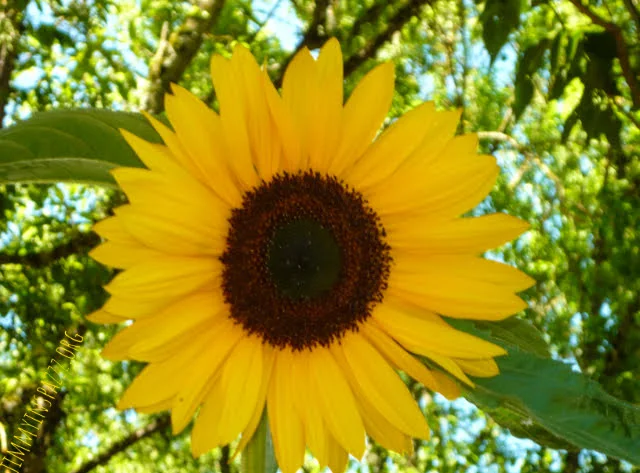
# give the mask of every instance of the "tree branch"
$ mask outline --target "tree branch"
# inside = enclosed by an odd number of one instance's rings
[[[219,464],[220,473],[231,473],[230,456],[230,445],[224,445],[221,449],[221,456]]]
[[[6,112],[6,108],[11,92],[10,81],[15,65],[15,61],[18,54],[18,42],[24,27],[22,23],[23,12],[26,7],[26,2],[8,2],[13,7],[8,7],[4,1],[0,0],[0,25],[4,25],[3,32],[4,41],[0,41],[0,129],[2,125]]]
[[[579,12],[590,18],[593,23],[604,28],[612,34],[615,40],[617,55],[622,69],[623,75],[630,89],[632,101],[635,109],[640,107],[640,86],[636,74],[631,65],[628,48],[623,35],[622,29],[617,25],[601,17],[587,6],[582,3],[581,0],[569,0]]]
[[[636,31],[640,39],[640,13],[633,3],[633,0],[624,0],[624,3],[629,13],[633,20],[636,24]]]
[[[152,435],[157,432],[169,427],[170,423],[170,417],[166,415],[152,422],[146,426],[132,433],[123,439],[115,443],[109,448],[84,464],[72,473],[87,473],[99,466],[107,464],[111,458],[139,441]]]
[[[310,49],[314,49],[321,46],[323,41],[327,39],[326,23],[327,15],[327,9],[329,6],[329,0],[316,0],[311,21],[302,39],[298,44],[292,54],[287,57],[278,70],[278,72],[273,81],[276,88],[280,88],[284,77],[284,73],[294,56],[305,47]]]
[[[518,151],[522,151],[522,145],[516,140],[511,136],[505,133],[497,131],[478,131],[477,135],[479,139],[485,139],[494,141],[498,141],[507,142],[511,144],[513,148]]]
[[[41,268],[49,265],[58,259],[65,258],[73,254],[84,254],[100,242],[100,237],[91,231],[90,233],[77,233],[71,237],[68,241],[57,246],[50,250],[37,253],[17,254],[0,254],[0,265],[7,264],[18,264],[34,268]]]
[[[392,35],[396,32],[401,30],[411,19],[418,14],[423,6],[429,4],[433,4],[435,0],[410,0],[409,2],[397,10],[388,20],[384,29],[380,32],[362,48],[354,54],[345,62],[344,69],[344,75],[346,78],[368,59],[372,58],[385,43],[390,40]]]
[[[217,20],[224,4],[224,0],[199,0],[198,5],[200,11],[195,15],[188,16],[184,23],[177,32],[168,35],[168,23],[163,24],[163,33],[160,38],[158,48],[149,68],[149,85],[143,105],[144,109],[153,114],[160,114],[164,109],[164,95],[169,89],[170,83],[177,83],[197,53],[203,42],[205,34],[210,31]]]
[[[385,28],[375,36],[362,48],[348,58],[344,65],[344,73],[345,79],[368,59],[373,58],[383,44],[387,42],[395,32],[400,30],[411,18],[419,13],[421,7],[428,4],[433,4],[436,0],[409,0],[409,2],[400,8],[387,20]],[[326,22],[329,5],[329,0],[317,0],[312,21],[303,38],[294,51],[281,66],[274,78],[274,84],[277,88],[281,87],[285,69],[297,52],[305,46],[312,49],[321,46],[323,41],[329,37],[326,25],[322,26],[322,22]],[[347,33],[344,37],[352,37],[360,31],[366,22],[377,20],[387,5],[383,2],[374,5],[365,12],[362,17],[354,23],[352,30]]]
[[[375,4],[362,15],[356,19],[351,29],[345,37],[345,38],[355,38],[360,35],[364,27],[376,24],[382,15],[385,9],[389,6],[389,2],[385,1],[380,2]]]
[[[459,0],[458,5],[458,10],[460,25],[460,31],[462,47],[462,56],[461,63],[462,69],[461,80],[461,84],[459,96],[459,106],[462,110],[458,132],[465,134],[466,130],[467,113],[466,104],[467,87],[469,72],[469,57],[470,47],[468,39],[468,34],[470,34],[467,23],[467,11],[463,0]]]

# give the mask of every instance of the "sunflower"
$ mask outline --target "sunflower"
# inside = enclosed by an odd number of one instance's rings
[[[247,49],[236,45],[230,59],[214,55],[210,68],[221,111],[215,113],[189,92],[175,84],[164,102],[171,128],[147,116],[165,144],[152,144],[123,130],[122,134],[148,169],[118,168],[112,174],[130,201],[94,227],[106,241],[91,253],[96,260],[123,270],[105,287],[112,297],[89,320],[106,323],[135,320],[108,343],[103,353],[108,359],[149,362],[125,392],[117,407],[148,413],[170,410],[174,433],[182,431],[198,411],[190,438],[195,457],[240,437],[240,451],[252,436],[266,407],[278,464],[284,473],[293,473],[302,465],[306,447],[335,473],[344,471],[350,454],[359,459],[364,454],[366,433],[385,448],[410,453],[413,437],[429,438],[428,424],[397,371],[452,399],[459,395],[459,385],[474,386],[469,376],[495,376],[499,370],[493,358],[505,354],[503,348],[453,328],[442,317],[499,321],[526,307],[515,293],[532,285],[531,279],[513,267],[480,258],[481,252],[509,241],[527,229],[527,223],[504,214],[459,218],[485,198],[500,171],[493,157],[476,154],[477,135],[454,136],[460,112],[436,112],[433,103],[425,103],[408,112],[377,136],[390,106],[394,88],[394,67],[389,62],[373,68],[343,103],[343,64],[339,43],[332,39],[325,44],[316,61],[306,48],[293,57],[279,93]]]

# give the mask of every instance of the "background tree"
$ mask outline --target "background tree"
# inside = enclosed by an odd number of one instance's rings
[[[87,106],[121,110],[164,111],[162,98],[172,81],[182,84],[215,108],[216,100],[208,75],[208,60],[214,52],[228,55],[233,41],[244,42],[278,84],[294,52],[304,46],[315,49],[333,35],[342,42],[348,91],[376,63],[387,59],[395,63],[397,79],[391,119],[427,98],[443,109],[462,108],[460,132],[479,131],[483,150],[495,154],[503,170],[497,186],[477,212],[505,211],[530,221],[531,232],[489,256],[519,265],[539,282],[525,294],[531,308],[520,316],[534,322],[552,347],[553,356],[566,360],[604,385],[611,394],[640,405],[640,85],[640,6],[636,0],[482,0],[367,0],[188,0],[0,0],[0,124],[7,125],[43,110]],[[188,432],[173,438],[165,415],[149,416],[114,410],[115,403],[142,366],[137,363],[110,363],[99,356],[100,349],[119,328],[86,323],[83,316],[100,306],[106,297],[101,287],[112,274],[85,255],[99,241],[89,228],[125,200],[120,192],[87,186],[54,184],[0,186],[0,326],[0,397],[0,449],[4,452],[64,330],[81,330],[86,339],[22,469],[25,473],[193,471],[236,471],[227,447],[194,460],[189,451]],[[632,471],[630,464],[589,451],[557,450],[515,437],[531,433],[513,423],[509,432],[465,400],[449,402],[414,383],[410,388],[425,410],[434,435],[429,442],[417,442],[414,456],[404,458],[372,444],[361,466],[352,464],[353,471],[453,472],[474,471]],[[316,462],[309,457],[304,470],[317,471]]]

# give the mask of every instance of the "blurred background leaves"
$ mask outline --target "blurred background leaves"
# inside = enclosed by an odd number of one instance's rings
[[[6,126],[44,110],[85,107],[162,113],[162,97],[171,82],[181,83],[215,108],[217,104],[208,75],[208,60],[215,51],[227,55],[234,40],[247,44],[277,84],[292,54],[301,47],[318,48],[329,36],[336,36],[343,45],[347,92],[376,63],[390,59],[396,66],[397,83],[390,119],[425,100],[434,100],[440,109],[462,108],[461,132],[480,132],[482,150],[496,155],[503,172],[495,189],[475,213],[506,212],[528,220],[533,229],[518,240],[486,255],[519,266],[538,281],[525,295],[531,309],[519,315],[534,324],[551,347],[551,355],[599,382],[612,395],[640,405],[640,6],[637,0],[317,0],[0,0],[0,124]],[[64,384],[64,388],[21,470],[26,473],[91,472],[237,472],[237,459],[229,464],[230,449],[218,449],[195,461],[189,452],[188,433],[173,438],[164,415],[148,416],[114,410],[115,402],[142,366],[136,363],[110,363],[98,354],[117,328],[86,323],[83,316],[100,306],[106,296],[101,288],[112,274],[85,255],[98,240],[89,227],[124,201],[119,191],[79,185],[11,185],[0,187],[0,367],[0,422],[10,440],[37,384],[65,330],[86,329],[84,342]],[[450,402],[410,381],[410,387],[426,413],[433,433],[430,442],[416,441],[415,455],[403,458],[372,443],[362,464],[352,463],[352,470],[366,472],[527,472],[532,471],[613,472],[635,470],[630,464],[590,451],[551,449],[515,436],[532,435],[524,429],[506,430],[465,400]],[[304,471],[317,472],[315,460],[308,458]]]

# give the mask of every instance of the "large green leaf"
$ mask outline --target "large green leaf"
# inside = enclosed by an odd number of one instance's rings
[[[520,0],[486,0],[484,9],[479,18],[483,28],[482,36],[486,47],[491,57],[491,63],[507,41],[510,33],[517,28],[519,24],[522,5]]]
[[[515,92],[515,100],[513,108],[516,119],[519,118],[523,111],[530,103],[534,93],[534,86],[533,77],[542,64],[542,60],[546,51],[550,45],[549,39],[544,39],[539,42],[525,49],[518,61],[516,69]]]
[[[573,371],[570,366],[555,360],[540,358],[531,354],[515,350],[499,360],[501,374],[493,378],[476,379],[476,388],[468,397],[482,408],[495,409],[500,408],[519,418],[523,431],[539,426],[555,437],[581,448],[595,450],[616,458],[627,460],[634,464],[640,464],[640,408],[608,395],[599,384],[580,373]],[[552,446],[559,446],[553,441]]]
[[[567,364],[548,358],[541,345],[542,340],[535,331],[528,331],[526,322],[516,322],[510,331],[505,322],[484,322],[478,325],[470,323],[453,323],[459,328],[501,345],[508,349],[509,355],[497,359],[500,370],[499,376],[488,378],[475,378],[476,388],[467,392],[465,396],[515,435],[530,438],[541,444],[556,448],[575,449],[584,448],[598,451],[613,457],[640,464],[640,408],[607,394],[599,384],[573,369]]]
[[[160,138],[146,120],[140,114],[102,110],[85,109],[43,112],[4,130],[0,130],[0,183],[31,182],[75,182],[114,186],[115,183],[108,171],[118,166],[143,167],[142,163],[124,140],[118,129],[123,128],[151,142],[160,142]]]

